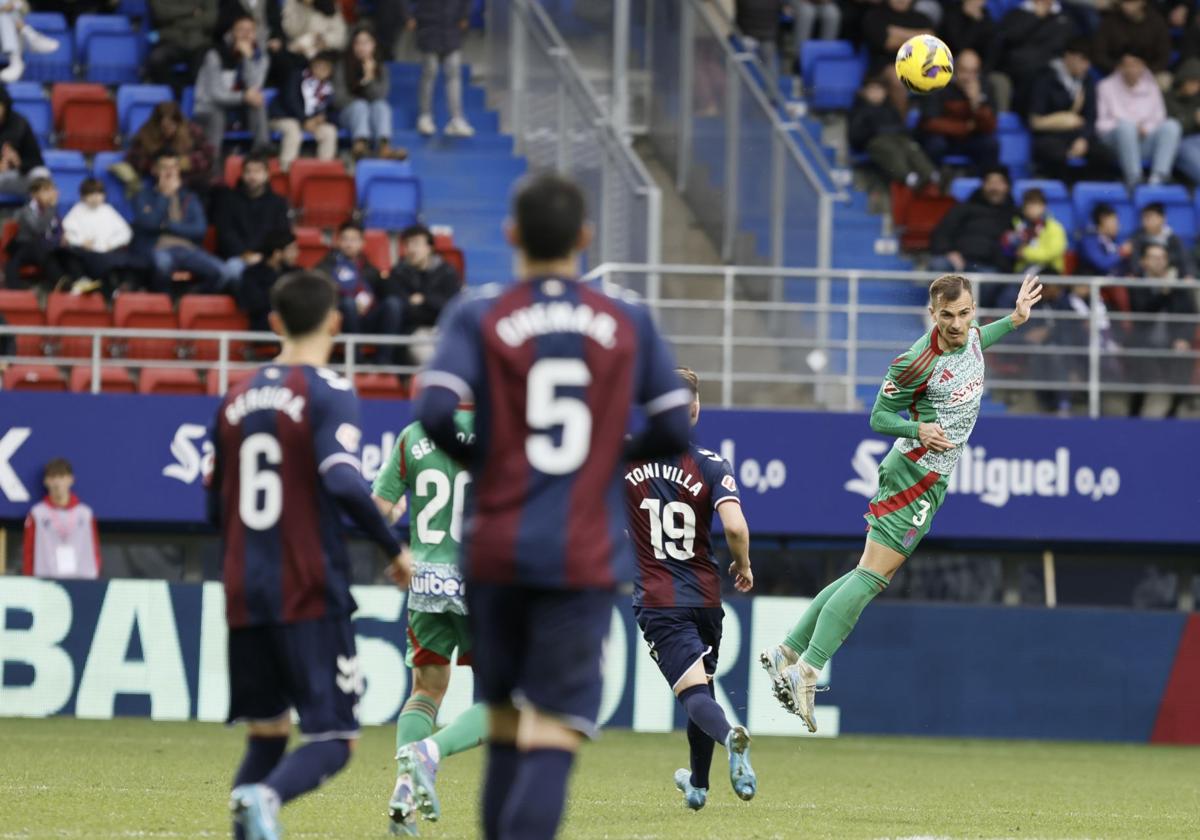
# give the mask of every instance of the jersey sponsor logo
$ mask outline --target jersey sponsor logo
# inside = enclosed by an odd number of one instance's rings
[[[737,492],[737,486],[736,482],[732,476],[727,475],[722,478],[721,485],[723,488],[730,492]]]
[[[538,336],[554,333],[576,333],[592,339],[606,349],[612,349],[616,344],[617,321],[611,314],[595,311],[590,305],[565,302],[551,303],[537,303],[519,309],[499,320],[496,325],[496,333],[506,345],[515,348]]]
[[[949,404],[953,406],[969,401],[981,395],[984,388],[984,377],[980,376],[966,384],[951,391],[949,398]]]
[[[624,479],[634,486],[653,478],[662,479],[680,485],[690,492],[695,497],[700,496],[704,488],[702,480],[684,471],[681,467],[657,463],[650,463],[635,468],[625,475]]]
[[[466,585],[460,578],[448,576],[444,573],[440,574],[433,570],[427,569],[418,571],[412,578],[409,589],[412,595],[441,596],[453,598],[465,597]]]
[[[900,392],[900,388],[890,379],[886,379],[883,384],[882,389],[884,395],[890,397],[897,395]]]
[[[231,425],[237,425],[249,414],[257,411],[270,410],[281,412],[288,415],[294,422],[300,423],[306,403],[305,397],[296,394],[288,387],[268,385],[248,390],[240,394],[225,407],[225,419]]]
[[[208,430],[201,424],[184,423],[179,426],[170,445],[170,453],[176,461],[164,467],[162,473],[165,477],[172,478],[185,484],[191,484],[203,475],[210,475],[213,452],[213,444],[205,438]]]
[[[350,423],[343,423],[337,429],[334,436],[337,441],[349,452],[353,453],[357,452],[361,444],[362,434],[361,430],[356,426]]]

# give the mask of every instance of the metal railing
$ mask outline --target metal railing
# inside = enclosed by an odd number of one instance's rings
[[[721,278],[719,299],[657,299],[650,302],[682,361],[697,370],[702,378],[719,383],[720,405],[810,406],[834,410],[859,410],[870,405],[891,361],[929,328],[926,292],[930,273],[719,266],[605,264],[589,273],[635,289],[645,284],[644,277],[701,281]],[[1046,277],[1047,294],[1028,325],[989,349],[988,390],[1005,398],[1033,397],[1032,409],[1085,408],[1088,416],[1124,412],[1124,404],[1105,407],[1106,400],[1137,394],[1200,396],[1200,352],[1196,352],[1200,315],[1145,314],[1105,309],[1105,290],[1147,288],[1148,280],[1096,277]],[[988,287],[1017,285],[1023,278],[1017,275],[972,275],[978,298],[988,296]],[[981,322],[1007,314],[1011,308],[979,309]],[[1200,282],[1171,280],[1171,287],[1198,294]],[[1063,305],[1075,293],[1086,313]]]
[[[528,158],[532,168],[554,169],[572,176],[584,188],[597,236],[585,256],[591,266],[606,261],[658,262],[661,249],[661,194],[648,172],[609,120],[608,114],[548,15],[535,0],[492,0],[488,7],[489,91],[514,135],[517,152]]]

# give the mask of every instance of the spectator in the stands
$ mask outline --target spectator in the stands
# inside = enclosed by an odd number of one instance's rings
[[[1151,162],[1149,183],[1156,184],[1168,181],[1175,162],[1181,136],[1181,124],[1167,116],[1163,97],[1158,84],[1140,56],[1128,53],[1121,57],[1117,70],[1100,82],[1097,88],[1097,133],[1116,155],[1126,185],[1131,189],[1142,181],[1142,159],[1149,158]]]
[[[756,51],[772,80],[778,78],[780,70],[779,63],[779,44],[781,32],[781,21],[784,4],[783,0],[736,0],[734,7],[734,18],[736,26],[744,38],[746,48]],[[811,10],[808,25],[810,32],[817,13]]]
[[[1174,74],[1173,86],[1165,95],[1165,105],[1168,115],[1180,123],[1182,136],[1176,161],[1177,168],[1195,185],[1200,185],[1200,58],[1187,58],[1180,63]]]
[[[271,310],[270,293],[278,279],[294,267],[299,255],[299,249],[293,232],[287,227],[266,229],[259,245],[262,258],[247,267],[238,286],[236,295],[239,307],[248,316],[250,329],[255,331],[270,332],[268,317]]]
[[[1065,47],[1076,34],[1075,26],[1064,12],[1058,0],[1025,0],[1022,4],[1008,12],[999,23],[992,58],[994,65],[988,69],[1001,72],[1012,82],[1012,109],[1025,114],[1032,80],[1049,64],[1052,59],[1061,55]]]
[[[914,189],[937,180],[937,172],[925,152],[912,136],[901,116],[887,100],[887,90],[877,78],[868,78],[864,82],[849,113],[847,130],[850,147],[853,151],[867,154],[872,162],[893,182],[904,183]]]
[[[1131,237],[1134,259],[1140,261],[1149,245],[1158,245],[1166,250],[1171,268],[1181,277],[1191,278],[1195,276],[1195,270],[1190,256],[1181,239],[1167,223],[1164,204],[1153,201],[1142,208],[1140,216],[1140,227]]]
[[[66,243],[78,267],[79,278],[73,287],[73,292],[82,293],[103,289],[107,295],[117,288],[134,267],[133,259],[128,247],[132,239],[132,230],[120,213],[108,202],[103,182],[95,178],[87,178],[80,185],[80,199],[65,216],[62,224]]]
[[[214,177],[218,177],[223,139],[226,129],[243,125],[252,135],[253,149],[267,146],[269,139],[264,88],[269,66],[269,58],[258,48],[256,23],[252,17],[242,17],[237,20],[220,44],[208,50],[196,81],[195,96],[195,117],[202,124],[209,143],[214,150]]]
[[[376,0],[375,5],[374,17],[372,22],[379,41],[381,56],[384,61],[397,60],[400,43],[408,16],[407,0]]]
[[[987,10],[985,0],[949,0],[946,5],[943,19],[938,28],[939,34],[956,58],[968,50],[972,50],[980,57],[985,68],[993,67],[992,53],[996,38],[997,26]],[[1008,111],[1011,103],[1011,82],[1001,73],[992,71],[986,77],[993,93],[996,112]]]
[[[22,79],[25,67],[23,55],[26,51],[36,54],[44,54],[54,52],[58,47],[58,41],[39,32],[25,21],[25,4],[14,0],[0,4],[0,54],[4,55],[8,63],[0,72],[0,82],[8,83]]]
[[[1093,207],[1091,230],[1081,238],[1076,274],[1084,276],[1121,276],[1128,273],[1129,261],[1134,249],[1129,241],[1120,242],[1120,218],[1111,204],[1101,203]]]
[[[952,207],[939,223],[931,235],[930,250],[933,256],[929,265],[930,271],[969,271],[985,273],[1007,271],[1010,263],[1003,251],[1000,239],[1010,227],[1016,211],[1011,195],[1011,182],[1006,169],[997,167],[984,172],[981,185],[967,200]]]
[[[316,141],[316,157],[320,160],[333,160],[337,154],[338,136],[335,107],[335,89],[333,79],[335,55],[331,53],[321,53],[311,59],[305,67],[295,69],[270,106],[270,126],[281,134],[279,159],[281,171],[288,172],[292,163],[299,155],[305,131],[311,133]]]
[[[981,77],[981,59],[974,51],[968,50],[956,57],[954,77],[948,86],[921,99],[921,118],[919,124],[919,135],[923,146],[931,159],[940,163],[947,155],[966,155],[979,170],[994,166],[998,161],[999,145],[996,135],[997,119],[990,87]]]
[[[282,27],[287,39],[287,50],[309,59],[324,51],[340,51],[346,48],[348,40],[348,27],[335,0],[284,0],[282,11]]]
[[[1047,201],[1041,189],[1032,188],[1026,190],[1022,198],[1020,215],[1013,219],[1012,228],[1003,235],[1002,242],[1006,255],[1014,262],[1014,271],[1024,274],[1062,274],[1065,266],[1065,256],[1068,249],[1068,239],[1064,226],[1056,219],[1047,213]]]
[[[794,17],[793,27],[797,49],[806,41],[815,37],[822,40],[832,40],[837,39],[841,26],[842,13],[840,5],[834,0],[793,0],[791,6]]]
[[[1152,318],[1134,322],[1130,345],[1139,349],[1152,349],[1161,352],[1160,356],[1131,359],[1135,381],[1184,386],[1190,382],[1196,360],[1189,355],[1196,328],[1194,318],[1172,321],[1161,318]],[[1170,263],[1167,249],[1157,242],[1145,247],[1140,260],[1144,281],[1130,288],[1129,295],[1131,312],[1150,315],[1196,315],[1197,308],[1194,290],[1179,287],[1177,274]],[[1146,394],[1133,394],[1130,406],[1130,416],[1141,416]],[[1175,393],[1170,402],[1166,416],[1174,416],[1187,397]]]
[[[20,276],[20,269],[27,265],[38,266],[42,272],[44,285],[47,289],[60,291],[69,289],[73,281],[69,265],[69,257],[65,245],[61,220],[58,211],[58,189],[49,177],[39,177],[32,180],[29,186],[29,201],[16,215],[17,231],[8,246],[9,258],[6,269],[6,283],[11,288],[21,288],[24,283]]]
[[[49,176],[49,171],[45,168],[38,140],[26,118],[14,110],[11,95],[4,85],[0,85],[0,194],[24,196],[28,193],[30,182],[33,178]]]
[[[457,271],[434,250],[434,237],[429,229],[420,224],[404,229],[400,235],[404,255],[390,273],[389,283],[396,289],[403,304],[402,332],[408,334],[419,328],[430,328],[435,325],[444,307],[461,289],[462,281]]]
[[[1116,170],[1115,158],[1110,148],[1096,136],[1097,101],[1096,87],[1090,73],[1089,46],[1086,39],[1075,39],[1067,46],[1062,57],[1054,59],[1034,80],[1030,93],[1028,122],[1033,133],[1032,153],[1035,164],[1043,175],[1069,181],[1109,179]]]
[[[202,202],[197,195],[182,185],[179,157],[167,152],[158,158],[155,165],[156,183],[144,189],[135,199],[133,224],[134,234],[133,253],[153,266],[152,288],[157,291],[169,291],[175,294],[190,292],[217,292],[222,285],[223,263],[201,247],[207,228],[207,222]]]
[[[894,72],[895,53],[904,42],[915,35],[933,33],[933,22],[929,17],[913,8],[912,0],[884,0],[864,14],[862,25],[863,37],[869,56],[868,75],[880,78],[888,88],[889,99],[898,112],[903,113],[907,110],[908,92]]]
[[[1121,0],[1104,14],[1095,37],[1094,56],[1095,62],[1102,73],[1108,74],[1116,70],[1124,55],[1132,53],[1141,57],[1155,76],[1166,74],[1171,52],[1171,35],[1166,21],[1158,9],[1145,0]]]
[[[370,155],[373,148],[376,156],[381,158],[404,159],[408,155],[404,149],[393,148],[391,144],[393,121],[391,106],[388,101],[389,81],[388,71],[380,56],[375,36],[368,28],[358,28],[353,34],[349,48],[337,63],[334,78],[335,104],[339,111],[341,127],[350,132],[352,140],[352,155],[356,160]]]
[[[218,17],[218,4],[210,0],[149,0],[151,29],[158,33],[158,39],[146,58],[146,79],[152,83],[173,85],[177,97],[184,86],[194,79],[213,41]],[[177,74],[175,68],[181,64],[186,66],[183,74]]]
[[[126,184],[126,190],[134,194],[143,187],[143,179],[152,177],[156,158],[163,153],[172,153],[179,158],[185,186],[202,195],[206,193],[212,181],[215,153],[200,126],[187,118],[177,102],[168,101],[157,104],[149,117],[132,138],[126,158],[127,168],[116,166],[111,170]]]
[[[231,30],[236,21],[243,17],[250,17],[255,20],[258,46],[260,50],[267,52],[273,60],[283,50],[285,43],[285,36],[282,25],[280,4],[275,0],[219,0],[219,14],[216,29],[217,37],[222,38]]]
[[[261,152],[253,152],[244,159],[240,180],[234,188],[220,187],[213,194],[213,216],[217,221],[217,254],[224,262],[226,284],[236,285],[248,269],[264,259],[267,255],[263,244],[268,232],[288,229],[290,225],[287,200],[270,188],[269,157]]]
[[[379,272],[366,258],[364,251],[364,235],[362,227],[351,221],[340,226],[335,242],[335,246],[316,267],[325,271],[334,279],[340,294],[339,308],[342,314],[344,332],[354,334],[367,334],[393,336],[399,334],[403,321],[403,304],[395,295],[386,295]],[[378,348],[376,359],[379,364],[392,364],[396,354],[395,345],[383,345]],[[362,361],[364,357],[360,348],[358,361]]]
[[[23,552],[23,571],[25,575],[46,578],[97,579],[101,570],[100,543],[93,510],[73,493],[74,477],[71,464],[63,458],[54,458],[46,464],[43,474],[47,495],[30,510],[25,520]]]
[[[444,129],[446,136],[467,137],[474,135],[474,129],[467,120],[463,109],[462,62],[461,50],[464,32],[468,29],[471,0],[408,0],[412,15],[406,25],[411,30],[415,30],[417,50],[421,53],[423,66],[420,84],[419,114],[417,128],[420,133],[427,136],[437,132],[433,117],[434,88],[440,68],[446,79],[446,97],[451,119]]]

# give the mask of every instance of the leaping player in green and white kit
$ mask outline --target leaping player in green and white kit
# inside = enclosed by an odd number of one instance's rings
[[[821,670],[851,632],[867,604],[882,591],[928,531],[944,498],[949,478],[978,418],[985,371],[983,351],[1029,319],[1032,307],[1041,300],[1042,287],[1036,277],[1027,277],[1022,284],[1013,313],[981,328],[975,320],[975,305],[969,280],[959,275],[941,275],[929,286],[930,310],[936,325],[892,363],[876,399],[869,421],[874,432],[898,437],[879,469],[879,488],[865,515],[869,529],[865,548],[857,568],[822,589],[781,644],[761,652],[760,661],[772,680],[774,694],[785,708],[800,716],[809,732],[815,732],[814,693]],[[907,420],[897,414],[904,409],[910,413]]]
[[[412,423],[400,433],[391,455],[372,486],[376,503],[393,521],[403,513],[405,492],[412,494],[411,547],[414,557],[414,571],[408,599],[408,643],[406,663],[413,673],[413,688],[397,722],[398,778],[389,804],[390,828],[395,835],[417,835],[416,812],[430,820],[438,820],[441,808],[434,788],[440,760],[483,743],[487,733],[487,710],[478,703],[433,735],[438,709],[449,685],[452,656],[457,648],[459,665],[470,665],[472,643],[468,630],[462,578],[458,568],[464,505],[471,478],[469,473],[432,443],[419,423]],[[466,439],[473,437],[473,411],[459,410],[455,417],[459,435]]]

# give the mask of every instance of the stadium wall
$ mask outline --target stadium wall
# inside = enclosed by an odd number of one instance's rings
[[[818,720],[822,736],[853,733],[1095,740],[1200,744],[1200,616],[1126,611],[906,605],[879,603],[865,613],[853,638],[831,663],[824,677],[832,690],[818,695]],[[160,581],[61,582],[24,578],[0,578],[0,715],[38,717],[63,714],[98,720],[126,714],[166,720],[224,720],[228,701],[223,588],[218,584],[170,584]],[[757,665],[757,651],[781,637],[807,603],[806,598],[736,598],[726,603],[725,637],[716,682],[720,702],[757,734],[801,735],[799,720],[779,710]],[[679,709],[640,639],[626,603],[614,608],[611,639],[605,663],[604,724],[644,731],[666,731],[684,725]],[[391,587],[358,587],[356,625],[360,666],[367,686],[359,709],[364,723],[379,724],[394,719],[409,689],[403,664],[404,594]],[[461,669],[441,710],[447,719],[471,703],[470,672]]]
[[[989,416],[978,422],[933,530],[934,538],[1014,541],[1200,545],[1197,485],[1200,463],[1194,424],[1116,419],[1100,420]],[[202,462],[211,450],[206,431],[218,406],[216,398],[192,397],[17,393],[0,393],[0,520],[20,521],[41,492],[41,467],[52,457],[68,457],[76,468],[78,493],[95,508],[101,527],[114,524],[203,526]],[[864,532],[863,512],[877,487],[878,466],[891,443],[871,432],[864,414],[704,409],[695,439],[730,459],[741,482],[744,506],[753,532],[757,535],[856,538]],[[373,479],[411,412],[407,402],[365,401],[362,410],[364,475]]]

